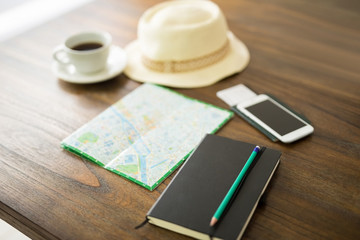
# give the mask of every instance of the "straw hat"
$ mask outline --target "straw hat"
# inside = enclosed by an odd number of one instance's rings
[[[249,53],[247,47],[228,30],[225,18],[218,6],[211,1],[203,0],[178,0],[164,2],[156,5],[147,10],[140,18],[138,26],[138,39],[132,42],[125,47],[128,57],[128,64],[124,71],[127,76],[137,81],[154,83],[172,87],[187,88],[203,87],[213,84],[226,77],[243,70],[249,62]]]

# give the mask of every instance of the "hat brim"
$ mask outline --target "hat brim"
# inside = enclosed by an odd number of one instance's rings
[[[146,82],[158,84],[171,87],[184,88],[193,88],[209,86],[229,76],[242,71],[248,64],[250,57],[248,49],[243,42],[238,39],[230,32],[228,32],[229,46],[229,50],[223,59],[209,66],[196,70],[179,73],[166,73],[154,71],[144,66],[142,62],[140,48],[138,40],[133,41],[126,46],[125,49],[128,58],[128,62],[124,72],[131,79],[141,82]]]

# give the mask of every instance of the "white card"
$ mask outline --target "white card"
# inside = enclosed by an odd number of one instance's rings
[[[234,106],[238,104],[239,103],[254,97],[258,95],[257,94],[243,84],[240,84],[217,92],[216,95],[226,103],[230,106]]]

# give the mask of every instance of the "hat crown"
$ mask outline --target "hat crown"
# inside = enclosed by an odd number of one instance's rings
[[[160,10],[153,16],[151,20],[153,25],[160,27],[183,27],[185,28],[190,27],[194,27],[194,25],[200,24],[206,21],[211,18],[211,13],[201,8],[197,8],[190,5],[186,5],[182,6],[171,6],[164,8]]]
[[[138,36],[142,54],[148,58],[157,61],[184,61],[199,58],[213,53],[219,50],[226,44],[228,31],[226,21],[221,11],[217,5],[209,1],[201,0],[194,1],[182,0],[180,1],[171,1],[162,3],[155,6],[146,11],[140,19],[138,29]]]

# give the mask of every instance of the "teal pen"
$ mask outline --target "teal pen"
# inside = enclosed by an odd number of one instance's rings
[[[250,166],[260,149],[260,147],[256,146],[245,164],[240,173],[232,185],[230,189],[217,209],[211,220],[210,225],[211,227],[215,225],[218,221],[223,213],[225,209],[232,197],[235,192],[241,181],[244,177]]]

